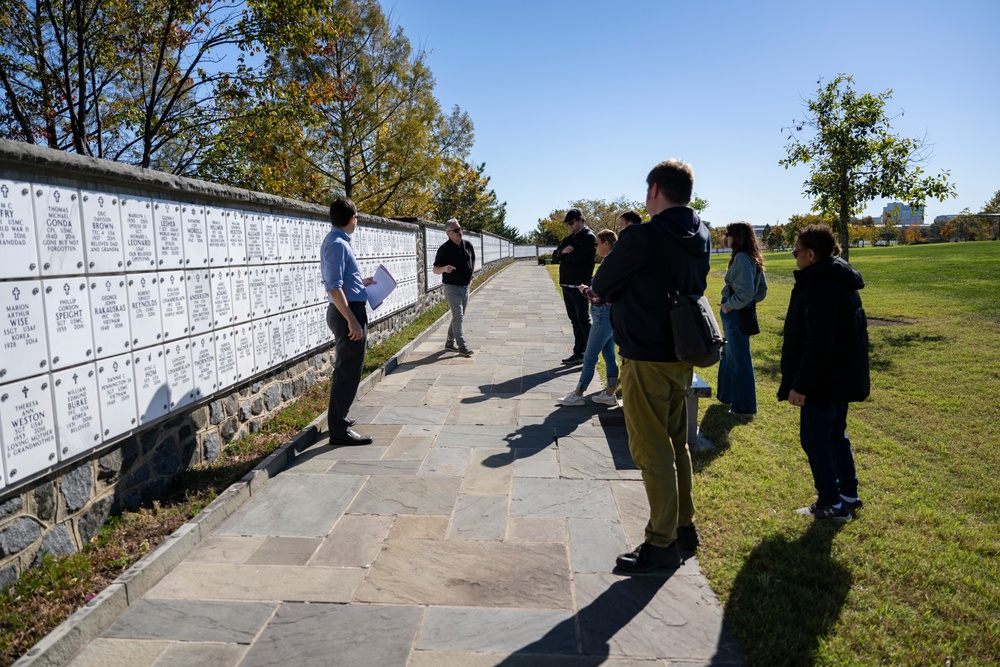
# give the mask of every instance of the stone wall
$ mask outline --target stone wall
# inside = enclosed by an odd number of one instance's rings
[[[259,430],[264,421],[332,372],[332,342],[327,342],[299,356],[127,434],[78,457],[63,462],[25,480],[0,489],[0,589],[14,581],[21,572],[37,563],[43,552],[59,555],[75,553],[93,538],[108,517],[160,497],[178,473],[190,467],[215,460],[228,442]],[[8,141],[0,140],[0,178],[91,188],[104,187],[147,196],[183,197],[214,205],[236,204],[258,210],[328,220],[326,207],[183,178]],[[369,342],[373,346],[410,323],[443,299],[441,288],[427,288],[423,226],[442,227],[428,221],[395,221],[359,214],[360,224],[385,229],[416,229],[417,303],[371,324]],[[481,271],[511,261],[508,256]]]

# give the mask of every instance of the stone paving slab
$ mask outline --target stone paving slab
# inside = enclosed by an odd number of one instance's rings
[[[571,333],[560,295],[544,268],[521,262],[493,278],[470,299],[466,335],[476,355],[467,359],[443,350],[448,316],[408,348],[406,360],[367,381],[351,411],[358,431],[375,438],[368,447],[331,446],[323,434],[283,454],[285,466],[225,495],[218,514],[198,522],[200,543],[138,600],[106,613],[105,635],[87,645],[72,663],[78,667],[197,665],[228,667],[276,665],[397,665],[411,667],[543,666],[692,667],[743,665],[739,648],[722,626],[723,611],[693,557],[675,571],[631,578],[613,574],[614,557],[641,542],[649,511],[642,483],[629,454],[621,410],[589,403],[568,409],[555,402],[574,387],[581,369],[559,363],[569,353]]]

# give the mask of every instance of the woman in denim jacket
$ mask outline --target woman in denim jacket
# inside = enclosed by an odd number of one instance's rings
[[[576,389],[557,401],[562,406],[577,406],[585,404],[583,395],[594,376],[599,355],[603,355],[606,364],[607,388],[591,397],[592,401],[599,404],[617,406],[616,392],[618,377],[618,370],[613,333],[610,316],[611,304],[601,300],[591,291],[588,285],[579,285],[580,291],[590,299],[591,318],[592,322],[583,358],[583,364],[580,377]],[[603,230],[597,233],[596,251],[602,259],[608,255],[617,240],[617,236],[612,230]]]
[[[721,317],[726,344],[723,348],[718,377],[717,397],[723,403],[731,406],[730,414],[742,422],[751,421],[757,410],[755,378],[750,348],[750,337],[740,331],[738,311],[763,300],[768,292],[762,256],[756,235],[751,225],[744,221],[728,224],[726,231],[727,243],[732,249],[721,300]]]

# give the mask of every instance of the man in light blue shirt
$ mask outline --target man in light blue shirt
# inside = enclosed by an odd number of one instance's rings
[[[331,444],[348,445],[372,444],[373,438],[359,434],[350,428],[356,422],[347,416],[356,395],[362,375],[367,336],[366,286],[374,284],[373,278],[361,278],[358,264],[349,239],[357,227],[356,206],[349,198],[339,198],[330,205],[332,228],[323,241],[321,252],[321,270],[323,282],[330,302],[327,313],[327,323],[335,338],[335,356],[328,411],[328,420]]]

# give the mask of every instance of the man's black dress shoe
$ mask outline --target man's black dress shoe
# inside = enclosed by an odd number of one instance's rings
[[[624,573],[645,573],[659,570],[678,569],[683,563],[678,547],[677,540],[666,547],[658,547],[646,542],[640,545],[634,551],[622,554],[616,560],[616,571]]]
[[[338,445],[365,445],[370,444],[374,441],[372,437],[359,434],[349,428],[344,432],[330,434],[330,443]]]
[[[573,365],[578,364],[583,362],[583,356],[581,355],[574,354],[562,360],[562,363],[568,365]]]

